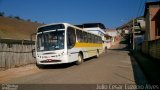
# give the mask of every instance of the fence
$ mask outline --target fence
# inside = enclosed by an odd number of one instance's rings
[[[160,38],[159,40],[149,41],[147,41],[143,42],[142,47],[142,51],[143,53],[148,55],[156,59],[160,59]]]
[[[28,40],[18,40],[4,39],[0,39],[0,70],[4,70],[9,68],[16,67],[23,65],[29,64],[31,63],[35,63],[35,61],[33,57],[32,56],[32,50],[34,47],[34,42],[32,42]]]

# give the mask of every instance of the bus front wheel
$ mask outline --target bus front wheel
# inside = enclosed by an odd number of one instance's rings
[[[79,52],[78,57],[78,61],[76,61],[76,65],[79,65],[83,63],[83,57]]]

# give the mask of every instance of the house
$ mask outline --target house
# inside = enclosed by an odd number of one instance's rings
[[[104,30],[106,31],[106,35],[110,36],[111,38],[110,39],[112,43],[112,45],[114,45],[118,43],[119,43],[120,39],[120,33],[115,29],[106,29],[108,30]]]
[[[142,16],[132,19],[123,25],[117,28],[117,31],[120,31],[121,29],[121,36],[127,39],[129,38],[133,38],[132,35],[134,31],[134,34],[140,36],[138,35],[143,35],[145,31],[145,26],[146,26],[144,17]],[[132,40],[131,42],[133,42]]]
[[[108,29],[106,30],[105,30],[107,35],[114,37],[118,36],[118,33],[116,29]]]
[[[144,15],[146,23],[146,28],[145,39],[146,41],[150,41],[160,39],[160,1],[156,1],[158,2],[147,2],[145,6],[145,10]]]
[[[142,43],[142,47],[141,51],[145,54],[153,58],[158,59],[160,60],[160,1],[155,1],[157,2],[147,2],[145,6],[145,10],[144,15],[146,23],[145,38],[144,36],[145,41]]]

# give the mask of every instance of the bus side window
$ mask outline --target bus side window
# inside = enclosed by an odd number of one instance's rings
[[[83,32],[82,30],[80,34],[81,42],[84,42],[84,37]]]
[[[86,42],[86,32],[83,31],[82,33],[83,35],[83,42]]]
[[[93,35],[92,38],[92,42],[95,43],[95,35]]]
[[[92,36],[89,32],[88,36],[88,40],[90,44],[92,42],[91,39],[92,41],[91,36]]]
[[[83,38],[82,31],[77,29],[76,31],[77,39],[78,42],[83,42]]]
[[[68,27],[67,32],[67,38],[68,36],[67,41],[67,48],[70,49],[74,47],[76,42],[76,40],[75,29],[70,27]]]

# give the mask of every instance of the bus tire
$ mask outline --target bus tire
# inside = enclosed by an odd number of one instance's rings
[[[99,56],[99,50],[97,50],[96,57],[97,59]]]
[[[79,53],[78,56],[78,60],[76,61],[76,65],[79,65],[83,63],[83,58],[82,54]]]

